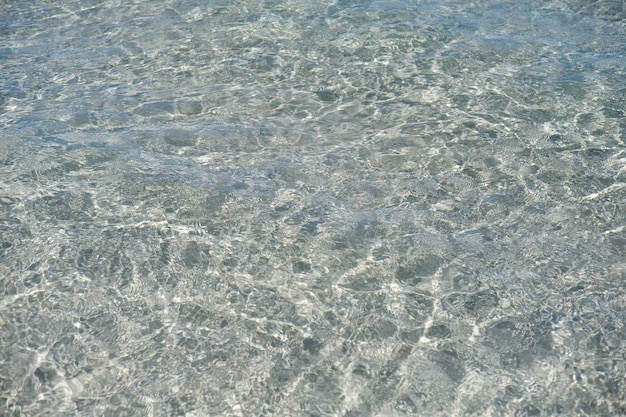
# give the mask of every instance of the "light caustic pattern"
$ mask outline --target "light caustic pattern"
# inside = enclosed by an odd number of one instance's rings
[[[0,12],[0,414],[10,416],[98,415],[205,416],[554,416],[621,415],[626,413],[625,357],[626,280],[626,146],[625,9],[622,1],[538,1],[245,1],[109,1],[3,2]]]

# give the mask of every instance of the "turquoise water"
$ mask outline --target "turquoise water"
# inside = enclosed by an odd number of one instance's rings
[[[418,1],[15,1],[0,4],[0,416],[614,416],[626,413],[626,8],[622,0]]]

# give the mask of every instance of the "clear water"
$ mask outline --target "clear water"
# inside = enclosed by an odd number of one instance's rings
[[[610,0],[234,1],[33,1],[1,1],[0,7],[0,416],[610,416],[626,413],[626,9],[624,1]]]

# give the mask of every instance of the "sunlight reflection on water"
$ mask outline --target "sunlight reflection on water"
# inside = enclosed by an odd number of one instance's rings
[[[624,373],[626,160],[623,2],[526,1],[516,2],[423,1],[249,2],[13,2],[3,6],[0,21],[0,260],[0,407],[2,415],[267,415],[282,416],[619,415],[626,412]]]

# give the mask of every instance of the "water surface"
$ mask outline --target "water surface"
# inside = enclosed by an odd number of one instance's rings
[[[626,414],[626,261],[626,11],[623,1],[456,0],[390,1],[29,1],[17,0],[0,4],[0,414],[10,416],[609,416]]]

